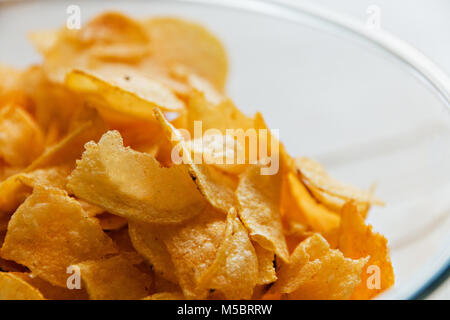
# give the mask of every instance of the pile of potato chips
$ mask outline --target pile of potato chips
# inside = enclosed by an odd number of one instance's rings
[[[370,299],[394,284],[394,277],[386,240],[363,221],[371,205],[383,205],[371,192],[363,191],[333,180],[319,164],[307,158],[290,158],[282,144],[270,153],[280,158],[277,174],[262,175],[260,170],[268,164],[261,158],[255,163],[221,165],[191,162],[173,163],[172,152],[177,145],[185,157],[194,150],[189,140],[181,136],[179,129],[193,133],[193,121],[202,121],[204,130],[214,127],[224,136],[227,128],[263,129],[267,127],[260,113],[250,117],[242,113],[223,92],[227,74],[227,58],[222,44],[200,25],[173,18],[134,20],[117,12],[106,12],[96,17],[78,30],[64,29],[34,32],[29,37],[43,57],[43,63],[21,71],[3,65],[0,70],[0,299]]]

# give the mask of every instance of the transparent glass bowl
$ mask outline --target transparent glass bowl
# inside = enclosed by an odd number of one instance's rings
[[[83,21],[106,9],[117,9],[135,16],[174,15],[203,23],[221,38],[229,52],[230,70],[227,91],[239,107],[249,114],[257,110],[261,111],[272,128],[279,129],[281,138],[293,156],[305,155],[321,161],[334,176],[344,181],[366,188],[375,183],[377,195],[386,201],[387,206],[372,208],[368,221],[389,240],[396,277],[395,287],[379,297],[401,299],[423,297],[448,276],[450,255],[450,80],[425,57],[406,44],[381,31],[375,31],[339,15],[290,1],[283,2],[218,0],[164,1],[79,1]],[[31,30],[57,27],[64,24],[68,16],[66,10],[72,1],[10,2],[0,5],[0,62],[22,67],[41,59],[26,40],[26,33]]]

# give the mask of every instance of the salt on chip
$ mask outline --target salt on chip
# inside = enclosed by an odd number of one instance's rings
[[[228,64],[225,50],[219,40],[207,30],[203,27],[197,24],[179,19],[162,17],[149,19],[142,22],[144,27],[149,35],[152,55],[150,59],[156,62],[155,63],[169,68],[174,65],[180,64],[189,68],[195,73],[211,82],[218,90],[222,90],[225,84],[227,73]]]
[[[180,159],[187,166],[191,176],[201,193],[212,206],[226,214],[231,208],[236,206],[237,203],[234,191],[236,187],[236,182],[235,178],[226,174],[211,166],[204,164],[195,164],[186,145],[186,142],[182,140],[180,132],[169,123],[160,110],[155,109],[155,116],[160,123],[168,139],[175,150],[181,152]]]
[[[280,213],[280,208],[281,172],[273,175],[262,175],[260,171],[262,166],[258,165],[252,165],[240,177],[239,183],[236,193],[239,203],[239,216],[248,230],[252,239],[266,249],[273,252],[283,260],[288,261],[289,255],[284,235]]]
[[[153,269],[157,274],[173,283],[177,283],[178,281],[172,259],[168,251],[163,238],[164,229],[161,230],[161,227],[152,225],[129,221],[129,237],[134,248],[151,264]]]
[[[108,67],[98,68],[93,71],[84,69],[75,69],[66,75],[65,83],[70,89],[83,95],[90,105],[97,108],[110,110],[139,119],[150,120],[154,119],[152,108],[158,107],[168,111],[175,111],[182,110],[184,106],[183,102],[177,98],[171,90],[164,85],[150,78],[131,68],[113,66],[115,67]]]
[[[394,284],[394,274],[389,255],[389,251],[386,238],[380,234],[372,231],[372,226],[366,224],[363,218],[358,211],[356,202],[347,202],[342,210],[342,216],[339,231],[338,246],[345,256],[354,259],[371,256],[362,274],[362,282],[355,290],[352,296],[353,299],[370,299],[389,288]]]
[[[0,272],[0,300],[45,300],[42,294],[38,290],[22,279],[14,274],[5,272]]]
[[[206,271],[198,278],[199,286],[217,290],[224,294],[226,299],[250,299],[253,293],[253,289],[259,280],[258,258],[245,228],[237,217],[236,211],[233,207],[228,214],[227,221],[223,242],[217,251],[215,259]]]
[[[340,251],[331,249],[325,239],[317,233],[300,244],[295,250],[291,256],[288,264],[284,263],[280,266],[279,273],[279,279],[272,289],[275,292],[287,293],[288,299],[323,299],[332,300],[347,299],[351,296],[354,290],[361,282],[361,273],[369,258],[367,257],[356,260],[345,258]]]
[[[124,147],[120,134],[116,131],[108,131],[100,140],[98,144],[91,142],[85,145],[86,150],[69,178],[68,188],[78,197],[103,208],[109,212],[130,219],[150,223],[178,223],[199,214],[205,206],[205,202],[192,181],[185,167],[181,166],[173,166],[169,168],[162,167],[155,158],[148,154],[137,152],[129,148]]]
[[[109,300],[140,299],[148,296],[151,290],[152,282],[152,277],[147,273],[142,272],[129,261],[126,256],[120,255],[97,260],[85,261],[76,265],[80,270],[82,280],[85,285],[90,298],[93,300]]]
[[[62,190],[50,187],[35,186],[33,192],[16,211],[11,218],[5,240],[0,252],[3,258],[15,261],[29,268],[33,274],[51,283],[51,284],[65,287],[67,278],[66,268],[71,265],[86,260],[100,258],[117,251],[110,238],[105,235],[97,221],[87,216],[77,201],[71,198]]]
[[[32,117],[20,107],[8,105],[0,109],[0,158],[10,165],[17,166],[25,166],[32,162],[44,149],[44,140],[42,132]]]

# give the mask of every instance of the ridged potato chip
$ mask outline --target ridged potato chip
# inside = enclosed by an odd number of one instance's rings
[[[3,245],[0,252],[1,256],[6,259],[12,260],[29,268],[33,274],[55,285],[65,287],[68,276],[66,272],[67,267],[85,260],[100,258],[117,251],[112,242],[102,230],[98,222],[85,214],[77,201],[69,197],[66,192],[55,188],[36,186],[32,193],[16,211],[11,218]]]
[[[109,212],[130,219],[150,223],[178,223],[188,219],[200,213],[206,205],[191,179],[185,167],[181,166],[173,166],[169,168],[162,167],[155,158],[147,154],[137,152],[129,148],[124,147],[120,134],[116,131],[108,131],[100,140],[98,144],[91,142],[86,145],[86,150],[69,178],[68,188],[78,197],[103,208]],[[133,181],[132,186],[127,182]]]

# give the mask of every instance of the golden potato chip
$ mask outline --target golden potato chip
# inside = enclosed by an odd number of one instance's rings
[[[331,300],[344,299],[348,299],[361,281],[360,276],[363,268],[368,261],[368,257],[355,260],[345,258],[340,251],[331,249],[325,239],[317,233],[304,241],[297,247],[291,256],[289,263],[282,263],[279,270],[278,275],[279,279],[273,287],[271,291],[276,292],[287,293],[288,299],[327,299]]]
[[[270,175],[262,175],[260,171],[262,166],[254,165],[248,168],[240,177],[239,184],[236,193],[240,205],[239,215],[244,224],[247,228],[253,240],[266,249],[273,252],[283,260],[288,261],[289,255],[283,231],[280,213],[280,207],[281,173]]]
[[[116,230],[122,228],[127,225],[127,220],[119,216],[111,214],[107,212],[105,212],[100,214],[96,215],[97,220],[98,219],[101,226],[103,230]]]
[[[303,184],[294,173],[289,173],[287,177],[289,190],[285,193],[286,197],[292,196],[292,200],[290,202],[292,206],[284,213],[290,218],[300,223],[308,225],[312,230],[323,233],[327,233],[331,230],[338,228],[340,220],[340,216],[316,201],[311,195]]]
[[[80,268],[81,278],[91,299],[96,300],[117,300],[140,299],[149,295],[152,284],[152,278],[149,274],[142,272],[131,263],[125,256],[119,255],[113,257],[97,260],[85,261],[76,265]]]
[[[263,285],[272,283],[277,280],[276,271],[274,265],[275,256],[273,252],[265,249],[257,243],[253,241],[253,245],[258,259],[258,272],[259,270],[258,278],[258,285]]]
[[[308,180],[311,185],[324,192],[330,195],[347,200],[354,200],[359,202],[377,205],[385,205],[382,201],[374,197],[370,191],[360,190],[354,187],[342,183],[329,176],[323,167],[318,163],[308,158],[300,157],[295,159],[295,163],[303,179]]]
[[[174,18],[154,18],[143,21],[144,27],[149,35],[152,55],[151,60],[158,64],[169,67],[179,64],[184,65],[195,73],[211,82],[218,90],[222,90],[225,84],[227,73],[227,59],[225,51],[219,40],[207,30],[203,27],[194,23]]]
[[[152,225],[129,221],[129,236],[133,246],[152,266],[153,270],[164,278],[174,283],[178,282],[171,256],[168,251],[164,242],[162,233],[165,231],[159,226],[152,226]]]
[[[6,180],[0,183],[0,231],[5,229],[11,215],[17,208],[31,193],[35,185],[41,185],[52,186],[60,188],[64,188],[67,182],[67,177],[70,172],[70,168],[63,166],[34,170],[28,173],[19,173],[10,177]]]
[[[161,167],[157,160],[149,154],[140,153],[128,148],[123,147],[123,143],[120,135],[117,131],[108,131],[100,140],[98,144],[91,142],[85,145],[86,150],[69,178],[68,188],[78,197],[103,208],[109,212],[123,217],[144,222],[163,223],[177,223],[190,218],[200,213],[205,206],[205,202],[192,181],[185,167],[181,166],[173,166],[169,168]],[[132,186],[128,183],[133,180]]]
[[[25,166],[32,162],[44,149],[44,139],[41,130],[31,116],[25,111],[19,107],[9,105],[0,109],[0,158],[10,165],[17,166]]]
[[[224,294],[225,299],[251,299],[254,287],[258,283],[259,279],[258,258],[245,228],[237,217],[235,209],[233,207],[228,214],[226,227],[223,241],[216,253],[215,259],[206,271],[202,274],[198,280],[198,285],[205,288],[217,290]]]
[[[97,108],[109,110],[138,119],[149,120],[153,119],[153,107],[159,107],[167,111],[177,111],[184,108],[183,102],[177,98],[171,90],[164,85],[150,78],[131,68],[114,66],[110,67],[98,68],[93,71],[87,70],[75,69],[66,75],[65,83],[70,89],[83,95],[90,105]]]
[[[158,293],[152,294],[152,295],[145,298],[142,300],[183,300],[185,299],[182,293],[180,292],[160,292]]]
[[[201,214],[174,229],[164,232],[164,242],[171,257],[179,284],[186,298],[191,299],[205,299],[209,290],[203,286],[199,286],[198,281],[203,274],[215,260],[218,251],[223,241],[225,232],[226,223],[224,214],[218,212],[211,207],[207,207],[207,209]]]
[[[201,193],[210,204],[217,209],[225,213],[226,213],[237,204],[236,197],[234,193],[236,186],[236,180],[231,176],[225,174],[211,166],[204,164],[195,164],[191,157],[185,142],[182,140],[181,135],[177,129],[176,129],[169,123],[160,110],[155,109],[155,117],[157,118],[166,134],[167,138],[175,149],[181,152],[180,158],[188,168],[190,174]]]
[[[45,300],[42,294],[35,288],[29,284],[19,277],[11,273],[4,272],[0,272],[0,300]]]
[[[354,259],[371,256],[362,274],[362,282],[355,290],[352,296],[353,299],[370,299],[389,288],[394,284],[394,274],[389,255],[389,251],[386,238],[380,234],[372,232],[372,226],[365,224],[364,220],[358,211],[356,203],[352,202],[348,202],[343,208],[341,222],[339,232],[338,247],[346,257]]]
[[[88,120],[80,125],[56,144],[50,147],[39,157],[32,162],[26,169],[27,172],[35,169],[70,163],[79,158],[83,152],[85,143],[92,140],[97,141],[107,129],[106,125],[100,117],[94,112],[92,115],[92,120]]]
[[[0,257],[0,271],[7,272],[25,272],[29,270],[25,267],[21,265],[14,262],[15,261],[6,260]],[[6,234],[6,230],[2,230],[4,231],[0,231],[0,249],[3,244]]]
[[[38,277],[34,276],[30,273],[24,272],[13,272],[14,275],[23,280],[39,291],[45,299],[56,300],[88,300],[89,298],[84,288],[76,289],[71,289],[55,286],[44,280]]]
[[[187,108],[188,108],[188,117],[187,121],[188,129],[193,137],[194,133],[194,121],[201,121],[202,131],[205,132],[212,129],[215,130],[219,130],[222,134],[226,134],[227,129],[241,129],[245,132],[246,130],[254,128],[254,119],[247,116],[240,111],[229,98],[216,105],[213,104],[208,101],[203,93],[194,91],[190,96]]]
[[[16,211],[11,218],[5,240],[0,252],[2,257],[19,263],[29,268],[33,274],[55,285],[65,287],[68,276],[66,272],[67,267],[85,260],[100,258],[117,251],[112,242],[104,233],[96,220],[87,216],[78,202],[69,197],[65,191],[50,187],[35,186],[33,192]]]

